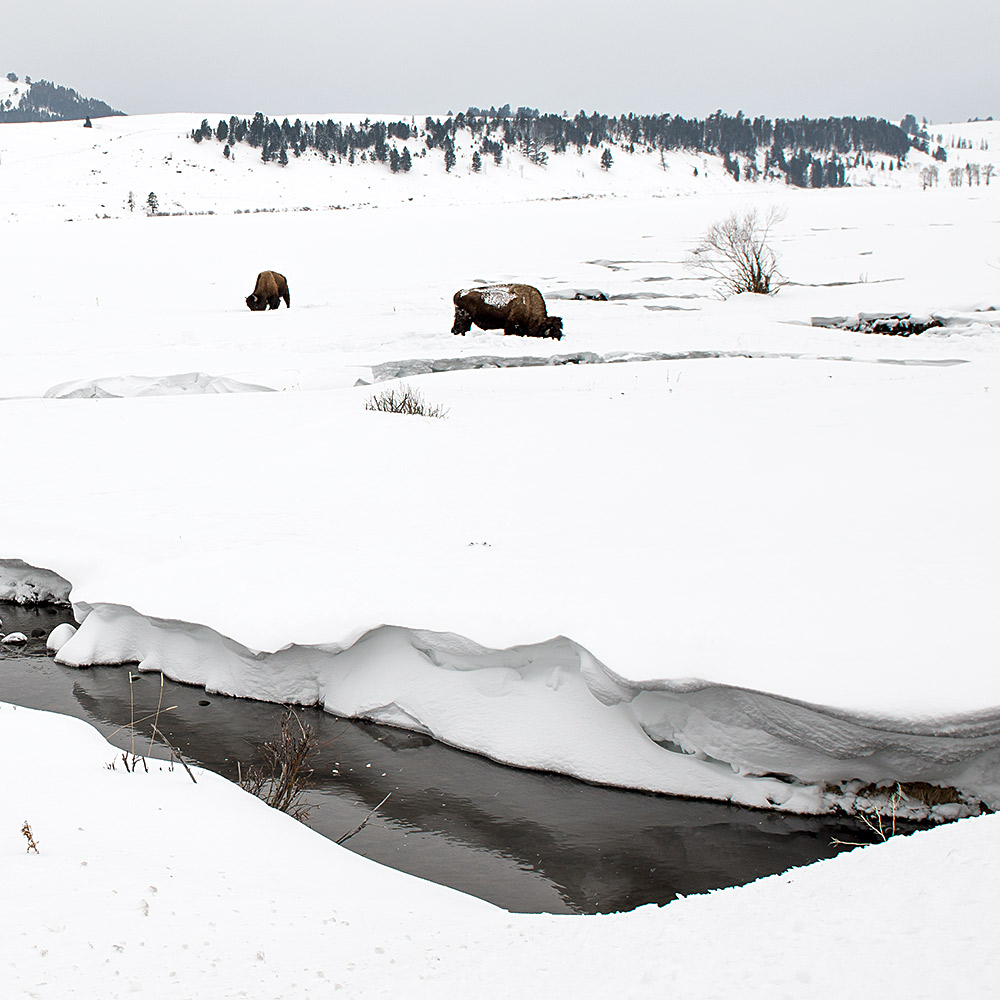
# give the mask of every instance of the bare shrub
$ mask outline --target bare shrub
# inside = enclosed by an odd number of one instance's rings
[[[259,759],[244,772],[239,764],[239,786],[262,799],[269,805],[302,821],[306,820],[312,807],[301,802],[303,794],[310,787],[313,770],[309,763],[318,751],[315,735],[311,726],[303,724],[299,716],[289,708],[283,717],[280,728],[275,738],[255,747]]]
[[[723,298],[742,293],[770,294],[778,290],[782,278],[777,266],[777,257],[768,243],[772,228],[785,217],[782,211],[772,208],[761,218],[755,208],[740,215],[734,212],[726,219],[711,226],[701,241],[692,250],[688,262],[691,267],[718,279],[717,289]]]
[[[440,405],[427,403],[418,390],[404,383],[398,386],[387,388],[369,398],[365,405],[366,410],[417,415],[442,418],[449,412]]]

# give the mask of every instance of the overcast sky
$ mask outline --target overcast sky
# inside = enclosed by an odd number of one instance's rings
[[[166,4],[112,0],[35,0],[5,9],[0,40],[0,71],[47,79],[133,114],[173,111],[283,115],[347,112],[434,114],[507,103],[552,111],[646,112],[703,116],[715,110],[778,117],[875,114],[897,121],[907,112],[939,122],[1000,115],[1000,2],[979,0],[833,0],[824,4],[800,0],[658,0],[514,0],[460,3],[453,0],[173,0]]]

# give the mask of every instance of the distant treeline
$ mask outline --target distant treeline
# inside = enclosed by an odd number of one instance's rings
[[[418,155],[434,149],[442,150],[445,170],[450,171],[456,162],[455,145],[459,131],[468,131],[473,144],[472,169],[479,170],[486,155],[501,164],[505,150],[518,150],[534,162],[543,166],[550,156],[614,145],[626,153],[684,151],[718,155],[735,179],[782,178],[799,187],[843,186],[848,166],[872,165],[871,156],[887,156],[899,166],[912,144],[911,137],[898,126],[879,118],[776,119],[735,117],[718,112],[702,120],[670,115],[588,115],[582,111],[572,118],[521,107],[513,113],[508,105],[499,110],[471,108],[445,119],[426,118],[420,128],[415,121],[340,123],[330,119],[311,123],[278,121],[258,113],[249,121],[234,116],[213,128],[206,119],[191,134],[196,143],[213,138],[226,144],[225,155],[239,142],[259,149],[262,161],[278,160],[281,164],[312,149],[332,162],[363,160],[387,163],[393,172],[409,170],[419,142],[424,144]]]
[[[74,90],[62,87],[45,80],[31,82],[26,79],[26,88],[20,96],[16,107],[9,98],[0,108],[0,123],[37,122],[84,119],[88,117],[101,117],[124,114],[99,100],[83,98]]]

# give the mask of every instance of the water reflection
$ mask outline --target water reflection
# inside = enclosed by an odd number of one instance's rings
[[[380,863],[458,888],[517,912],[608,912],[747,881],[837,853],[830,838],[858,840],[857,829],[830,820],[766,813],[718,804],[597,787],[560,776],[513,769],[443,745],[425,736],[377,725],[340,719],[313,708],[300,711],[317,734],[322,747],[314,763],[316,784],[306,800],[315,806],[308,825],[334,840],[357,826],[388,792],[391,796],[347,847]],[[101,667],[77,670],[58,666],[44,655],[44,640],[34,640],[27,649],[4,650],[0,671],[0,699],[85,718],[119,746],[167,758],[169,749],[151,738],[151,721],[129,723],[155,713],[160,693],[160,674],[139,674],[130,687],[127,668]],[[282,706],[210,695],[200,689],[165,681],[158,725],[171,744],[191,759],[234,780],[238,761],[248,765],[254,755],[248,741],[271,738],[281,722]],[[5,631],[50,628],[67,616],[47,609],[22,609],[21,617],[0,607]]]

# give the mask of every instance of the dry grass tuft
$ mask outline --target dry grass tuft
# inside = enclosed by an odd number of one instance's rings
[[[905,797],[931,807],[935,805],[957,803],[961,801],[958,790],[950,786],[940,786],[921,781],[896,783],[893,788],[900,798]],[[857,793],[857,797],[876,798],[889,794],[889,789],[873,784],[868,784],[859,789]]]
[[[35,839],[29,823],[26,819],[23,824],[21,830],[27,841],[26,853],[33,851],[37,854],[39,853],[37,843]]]
[[[446,408],[436,404],[428,404],[418,390],[405,384],[387,388],[369,398],[365,405],[366,410],[444,418],[448,412]]]

